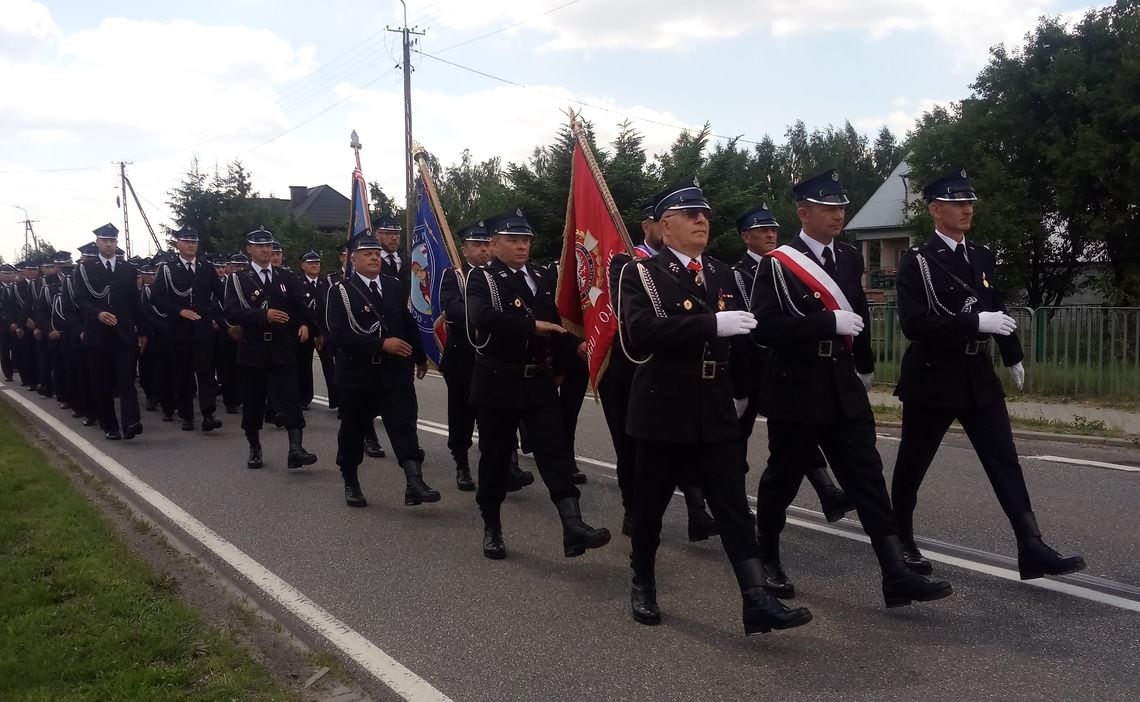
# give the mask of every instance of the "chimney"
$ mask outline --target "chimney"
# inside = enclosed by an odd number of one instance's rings
[[[295,207],[298,206],[304,202],[308,195],[308,186],[290,186],[290,197],[291,205]]]

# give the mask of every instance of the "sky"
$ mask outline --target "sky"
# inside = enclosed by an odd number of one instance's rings
[[[24,242],[26,216],[40,239],[70,250],[92,239],[91,231],[109,220],[123,229],[118,161],[129,161],[127,172],[155,229],[173,224],[167,200],[196,157],[208,173],[240,158],[262,196],[288,197],[289,186],[328,184],[348,194],[353,160],[349,133],[359,132],[364,176],[398,199],[404,191],[404,117],[400,35],[386,30],[404,24],[404,7],[397,1],[198,0],[194,2],[0,0],[0,256],[11,262]],[[1069,0],[957,0],[951,3],[898,0],[407,0],[407,23],[421,31],[412,60],[413,137],[448,166],[468,148],[476,161],[496,156],[519,163],[555,136],[571,106],[593,122],[600,143],[609,143],[627,118],[644,136],[648,153],[663,153],[683,128],[698,129],[707,120],[718,137],[757,141],[767,134],[780,143],[789,124],[802,119],[810,130],[849,122],[872,138],[884,124],[901,137],[927,109],[962,99],[996,43],[1017,48],[1042,15],[1078,19],[1091,5]],[[133,204],[129,212],[133,254],[148,255],[155,249]]]

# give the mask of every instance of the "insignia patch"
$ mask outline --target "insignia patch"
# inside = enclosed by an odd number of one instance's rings
[[[523,212],[522,214],[521,208],[517,208],[519,209],[516,209],[516,215],[520,217],[523,217]]]
[[[256,298],[256,297],[260,296],[261,292],[260,290],[254,290],[252,294],[252,297]]]
[[[700,188],[701,186],[699,181],[697,177],[695,175],[692,181],[693,186]]]
[[[967,173],[965,169],[962,169],[960,173],[960,177],[964,178],[968,178]]]
[[[691,300],[687,299],[682,302],[683,308],[687,311],[691,311],[693,308],[693,304]]]
[[[831,175],[831,179],[834,181],[838,182],[839,180],[839,175],[837,170],[833,170]]]
[[[987,288],[991,287],[990,286],[990,283],[987,278],[985,273],[983,271],[982,278],[983,286]]]
[[[514,305],[517,309],[522,307],[522,303],[521,299],[517,298],[514,301]]]
[[[723,298],[718,301],[718,309],[723,312],[726,308],[726,303],[724,299]]]
[[[816,299],[820,299],[822,297],[821,296],[820,292],[817,291],[813,293],[813,297]]]
[[[363,308],[363,311],[366,312],[366,313],[371,311],[371,306],[366,304]]]

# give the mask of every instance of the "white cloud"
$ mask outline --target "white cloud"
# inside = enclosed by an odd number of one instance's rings
[[[0,57],[19,57],[28,55],[58,38],[60,34],[46,6],[31,0],[6,0],[0,8]]]
[[[899,97],[892,101],[892,109],[884,115],[866,117],[851,121],[854,127],[858,130],[869,135],[873,140],[880,127],[887,126],[900,141],[905,137],[908,131],[912,130],[919,118],[925,113],[939,106],[948,107],[954,101],[946,98],[929,98],[914,99],[903,97]]]

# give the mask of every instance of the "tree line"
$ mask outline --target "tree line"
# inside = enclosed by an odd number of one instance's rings
[[[801,120],[789,126],[779,142],[766,135],[757,142],[714,138],[709,124],[697,131],[682,131],[664,152],[649,155],[637,127],[625,121],[612,143],[598,144],[588,120],[586,133],[628,229],[636,240],[640,235],[639,206],[650,194],[683,177],[697,175],[717,214],[711,224],[709,254],[731,262],[744,251],[734,219],[757,203],[767,203],[782,226],[781,239],[790,239],[799,229],[789,189],[799,178],[830,167],[838,168],[849,193],[848,217],[854,216],[904,157],[911,168],[907,183],[915,190],[949,168],[966,167],[980,195],[972,238],[993,248],[998,258],[1001,283],[1015,301],[1033,307],[1055,304],[1081,286],[1096,287],[1111,305],[1140,304],[1140,44],[1140,0],[1118,0],[1114,5],[1090,11],[1071,27],[1054,18],[1042,18],[1018,50],[995,47],[964,100],[926,112],[902,141],[884,126],[871,141],[849,123],[810,130]],[[444,166],[434,155],[427,159],[451,230],[506,209],[520,207],[536,230],[533,257],[553,261],[560,253],[575,138],[567,124],[549,145],[536,146],[526,161],[504,163],[498,156],[477,162],[466,149],[457,162]],[[293,258],[312,247],[323,251],[327,268],[335,267],[335,251],[341,242],[257,200],[250,174],[239,161],[232,161],[223,173],[203,174],[195,161],[169,198],[177,226],[195,226],[209,250],[238,250],[251,224],[264,224],[275,232]],[[403,218],[403,209],[375,183],[369,185],[374,217],[384,212]],[[932,227],[920,201],[907,216],[921,241]]]

